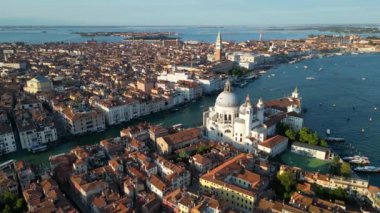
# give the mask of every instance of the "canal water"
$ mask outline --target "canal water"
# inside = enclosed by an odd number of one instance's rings
[[[244,88],[234,88],[242,102],[248,93],[255,102],[261,97],[266,100],[288,96],[297,85],[302,97],[302,107],[306,109],[304,117],[306,126],[316,130],[323,136],[327,128],[331,130],[332,136],[346,138],[346,143],[333,147],[340,155],[361,154],[369,157],[373,165],[380,167],[380,54],[365,54],[361,55],[348,55],[326,58],[321,58],[303,61],[296,64],[283,64],[272,69],[265,75],[249,84]],[[146,121],[166,126],[181,123],[188,127],[201,125],[202,119],[202,112],[214,103],[216,95],[201,98],[176,110],[172,110],[152,115],[129,123],[122,126],[132,125],[139,122]],[[45,152],[33,155],[26,152],[20,152],[2,157],[1,162],[10,159],[23,159],[33,163],[46,163],[49,156],[69,151],[72,147],[88,144],[98,143],[101,139],[118,136],[121,126],[114,126],[104,132],[87,136],[77,137],[61,143]],[[361,176],[370,180],[371,184],[380,186],[380,174],[368,175]],[[315,80],[308,80],[311,76]]]

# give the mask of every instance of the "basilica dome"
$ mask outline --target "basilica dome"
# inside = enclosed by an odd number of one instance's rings
[[[234,92],[233,94],[231,84],[229,80],[228,79],[225,84],[224,91],[218,95],[217,99],[216,100],[215,106],[224,107],[238,107],[239,105],[239,101],[238,97]]]

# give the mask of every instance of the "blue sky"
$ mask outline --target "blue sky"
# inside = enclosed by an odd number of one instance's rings
[[[317,24],[380,23],[380,0],[255,0],[0,0],[0,25],[254,25]]]

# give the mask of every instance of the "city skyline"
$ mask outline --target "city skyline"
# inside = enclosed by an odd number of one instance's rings
[[[322,0],[317,2],[292,0],[281,2],[273,0],[263,2],[257,1],[237,0],[233,4],[226,0],[205,2],[198,0],[180,2],[172,0],[154,1],[145,0],[139,1],[124,1],[116,0],[110,4],[99,0],[91,1],[86,0],[76,1],[54,2],[43,0],[37,0],[32,2],[21,0],[16,2],[3,2],[4,7],[0,7],[0,25],[89,25],[93,26],[110,25],[150,25],[154,26],[171,25],[218,25],[222,26],[235,25],[295,25],[318,24],[357,24],[361,23],[372,24],[379,24],[377,13],[380,9],[380,2],[372,0],[366,1],[366,4],[359,7],[357,1],[349,0],[340,0],[332,1]]]

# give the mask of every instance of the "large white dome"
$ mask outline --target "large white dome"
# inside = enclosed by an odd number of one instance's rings
[[[225,84],[225,87],[223,92],[219,94],[216,100],[215,106],[226,107],[238,107],[239,105],[239,100],[236,94],[232,92],[232,88],[230,82],[227,80]]]

